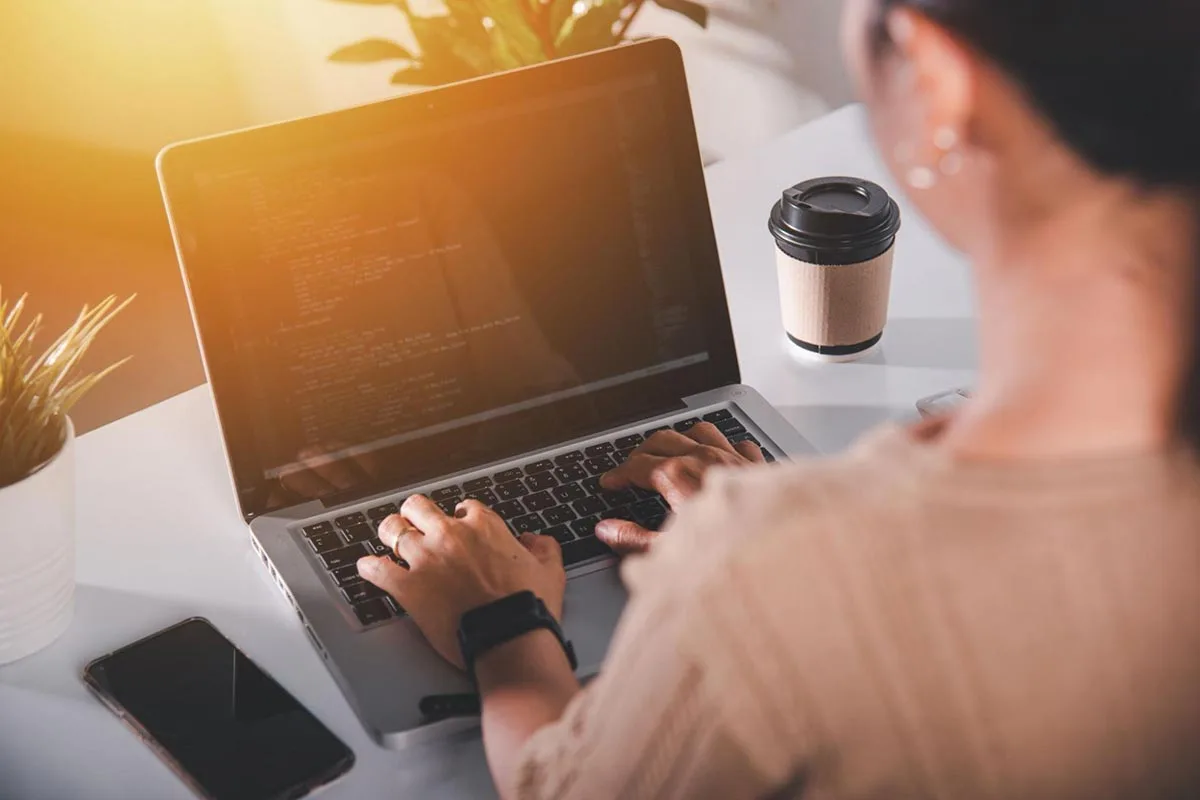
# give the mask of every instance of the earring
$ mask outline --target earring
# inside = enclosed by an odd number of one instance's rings
[[[946,176],[957,175],[962,169],[964,165],[964,157],[958,149],[961,137],[957,130],[948,126],[943,126],[936,131],[933,138],[934,146],[943,153],[938,165],[940,172]]]
[[[938,182],[937,174],[931,168],[924,166],[917,166],[910,169],[907,174],[907,181],[910,187],[917,190],[928,190],[933,188]]]

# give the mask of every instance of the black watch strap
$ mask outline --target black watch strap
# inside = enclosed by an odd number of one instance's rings
[[[475,681],[475,662],[480,656],[494,648],[533,631],[544,629],[554,634],[563,648],[572,669],[576,669],[578,665],[573,646],[566,640],[561,628],[540,598],[530,591],[523,591],[469,611],[462,616],[458,631],[458,640],[464,663],[473,682]]]

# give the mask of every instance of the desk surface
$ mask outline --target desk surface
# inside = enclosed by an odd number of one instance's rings
[[[477,735],[403,755],[378,748],[364,733],[287,605],[262,570],[235,509],[207,387],[203,386],[81,437],[78,448],[78,584],[76,617],[66,636],[46,650],[0,670],[0,797],[7,799],[187,800],[192,795],[159,760],[86,691],[78,676],[89,659],[190,615],[206,616],[331,727],[357,753],[357,766],[341,781],[321,793],[325,798],[494,796]],[[758,388],[821,450],[834,452],[883,419],[912,416],[918,398],[972,382],[976,355],[969,276],[961,260],[938,243],[920,219],[908,212],[898,248],[890,324],[881,350],[858,364],[810,366],[794,362],[782,336],[771,241],[765,225],[769,208],[786,185],[819,175],[848,174],[871,178],[894,190],[867,140],[861,109],[850,107],[796,131],[757,151],[710,168],[708,182],[744,381]]]

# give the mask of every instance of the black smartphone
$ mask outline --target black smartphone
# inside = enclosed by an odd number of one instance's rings
[[[191,618],[91,662],[82,674],[87,685],[201,796],[210,800],[281,800],[301,797],[344,774],[353,765],[354,755],[329,729],[203,618]]]

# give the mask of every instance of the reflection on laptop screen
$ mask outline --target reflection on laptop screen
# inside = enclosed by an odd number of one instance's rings
[[[245,170],[197,174],[198,233],[217,265],[236,369],[247,390],[258,461],[268,478],[287,476],[314,447],[344,455],[371,451],[708,360],[670,150],[671,144],[656,77],[645,75],[554,97],[480,111],[471,116],[322,147],[284,151]]]

